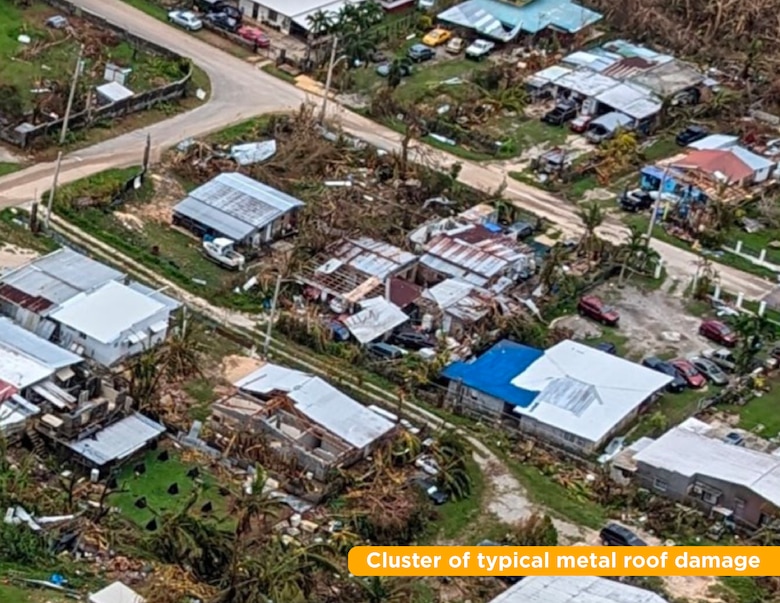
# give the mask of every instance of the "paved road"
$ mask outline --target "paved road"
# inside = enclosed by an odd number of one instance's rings
[[[67,183],[111,167],[126,167],[140,162],[147,133],[152,135],[153,157],[185,138],[204,135],[241,120],[264,113],[296,108],[309,97],[305,92],[197,39],[183,31],[171,27],[117,0],[74,0],[76,4],[125,27],[132,32],[191,58],[210,75],[212,86],[212,99],[196,110],[70,154],[63,161],[60,182]],[[506,181],[505,196],[517,205],[560,225],[564,230],[573,233],[578,232],[580,222],[575,208],[549,193],[508,178],[500,164],[486,165],[461,160],[423,144],[415,144],[411,158],[430,165],[445,168],[456,161],[462,164],[460,181],[483,190],[494,191]],[[38,192],[49,189],[54,164],[40,164],[0,179],[0,207],[27,203]],[[339,120],[344,130],[386,150],[399,149],[401,136],[395,132],[331,102],[330,114]],[[774,287],[766,280],[724,266],[719,268],[724,289],[742,292],[749,298],[761,298]],[[656,240],[653,245],[666,261],[668,273],[684,283],[690,281],[697,256]],[[621,223],[614,221],[604,225],[600,234],[612,240],[620,240],[627,231]]]

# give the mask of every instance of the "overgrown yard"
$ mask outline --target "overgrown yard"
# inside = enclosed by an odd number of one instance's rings
[[[75,109],[79,110],[86,102],[86,88],[104,83],[104,70],[107,63],[133,69],[125,85],[136,93],[145,91],[180,78],[182,73],[177,62],[136,49],[112,32],[101,29],[85,20],[69,16],[67,28],[57,29],[47,26],[46,20],[59,13],[50,6],[35,2],[27,9],[10,0],[0,0],[0,14],[4,15],[0,23],[0,78],[2,89],[0,111],[13,118],[34,109],[42,113],[63,114],[71,80],[76,64],[80,44],[84,44],[84,63],[81,79],[82,89],[75,102]],[[30,38],[29,44],[18,41],[21,36]]]
[[[354,149],[349,142],[331,142],[320,136],[310,112],[305,111],[293,118],[266,117],[234,126],[192,146],[184,151],[172,151],[160,167],[156,167],[140,189],[131,191],[120,204],[112,203],[123,184],[139,173],[139,168],[111,170],[62,187],[56,195],[55,210],[70,222],[188,290],[218,305],[259,313],[267,304],[273,290],[271,268],[278,267],[285,273],[304,268],[313,257],[339,238],[338,234],[367,236],[405,246],[406,234],[423,221],[440,215],[436,206],[426,206],[426,200],[448,192],[454,183],[450,176],[406,163],[398,156],[381,157],[374,149]],[[288,251],[277,251],[276,245],[260,249],[260,257],[251,260],[245,273],[228,272],[204,257],[198,237],[171,225],[173,206],[186,197],[187,191],[206,182],[218,174],[237,170],[301,199],[307,204],[298,223],[298,233],[286,242]],[[268,139],[277,139],[277,153],[264,163],[242,167],[224,156],[224,145]],[[458,211],[482,200],[480,194],[458,184]],[[410,186],[394,187],[393,175],[404,172],[419,179]],[[327,187],[325,180],[352,180],[354,187]],[[235,291],[255,275],[258,283],[249,293]]]

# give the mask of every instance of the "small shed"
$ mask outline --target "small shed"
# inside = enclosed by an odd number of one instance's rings
[[[145,603],[145,599],[139,595],[133,590],[121,582],[117,581],[104,588],[96,593],[89,595],[88,603]]]
[[[378,296],[361,302],[361,311],[349,317],[343,321],[345,325],[356,339],[362,344],[368,344],[384,336],[408,321],[409,317],[399,308],[394,304]]]
[[[111,81],[111,82],[98,86],[96,90],[99,105],[107,105],[123,101],[134,96],[134,93],[123,85],[116,81]]]

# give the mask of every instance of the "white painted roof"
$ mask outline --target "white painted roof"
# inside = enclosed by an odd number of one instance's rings
[[[734,146],[738,143],[739,139],[737,136],[718,134],[712,134],[690,144],[688,147],[698,150],[722,150],[730,148]]]
[[[86,335],[91,338],[102,343],[112,343],[123,333],[160,312],[166,310],[166,306],[150,297],[119,283],[112,281],[94,291],[81,294],[69,300],[51,315],[52,319]]]
[[[89,603],[144,603],[144,599],[129,587],[118,581],[89,596]]]
[[[633,461],[645,464],[690,478],[700,475],[745,487],[775,505],[780,505],[780,459],[770,454],[727,443],[706,434],[712,429],[709,425],[695,419],[689,420],[670,430],[635,455]]]
[[[275,391],[284,392],[295,404],[296,408],[314,422],[356,448],[362,449],[393,429],[393,423],[369,409],[318,377],[277,365],[267,363],[249,375],[233,383],[238,388],[246,392],[266,396]]]
[[[67,444],[68,448],[89,460],[99,467],[113,461],[125,459],[140,450],[150,442],[165,433],[165,427],[140,413],[134,413],[117,422],[112,424],[89,437]]]
[[[540,392],[528,407],[515,407],[514,412],[519,415],[532,417],[536,420],[593,442],[598,442],[604,437],[621,421],[652,395],[672,381],[671,377],[638,364],[573,341],[565,340],[546,350],[543,355],[512,380],[511,385],[525,390]]]
[[[343,321],[350,332],[360,343],[364,344],[372,342],[407,322],[409,318],[398,306],[380,297],[375,297],[360,302],[361,310]]]
[[[653,592],[604,578],[577,576],[558,577],[550,576],[530,576],[517,583],[489,602],[492,603],[668,603],[665,599]]]

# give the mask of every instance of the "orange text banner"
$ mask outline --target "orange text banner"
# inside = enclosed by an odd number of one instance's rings
[[[529,576],[533,575],[570,576],[780,576],[780,547],[741,546],[663,547],[605,547],[601,546],[541,547],[476,547],[438,546],[380,547],[358,546],[349,551],[349,570],[355,576]]]

